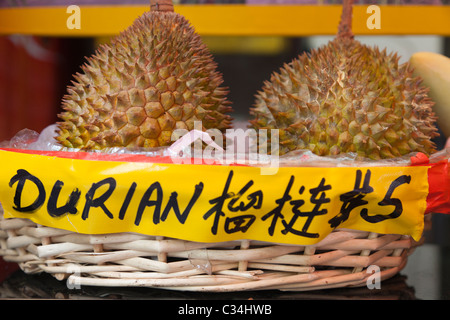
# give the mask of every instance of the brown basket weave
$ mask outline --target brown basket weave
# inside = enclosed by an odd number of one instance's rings
[[[25,273],[49,273],[59,280],[67,279],[67,285],[126,287],[154,287],[174,290],[216,292],[277,289],[291,291],[300,291],[342,287],[365,286],[373,271],[367,267],[374,265],[380,268],[380,281],[396,275],[405,265],[408,256],[419,243],[407,236],[395,235],[381,235],[374,233],[349,230],[334,231],[318,244],[310,246],[288,245],[249,240],[214,243],[202,243],[128,233],[96,235],[87,235],[38,225],[27,219],[4,219],[1,213],[0,218],[0,254],[6,261],[18,263]]]

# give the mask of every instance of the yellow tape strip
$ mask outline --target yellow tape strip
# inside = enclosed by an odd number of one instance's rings
[[[226,36],[300,36],[335,35],[342,10],[342,5],[258,5],[232,4],[214,5],[175,5],[175,11],[188,19],[200,35]],[[91,6],[79,6],[80,10],[78,16],[65,6],[47,7],[36,7],[2,8],[0,12],[0,34],[29,34],[49,36],[106,36],[117,35],[131,25],[138,16],[149,10],[149,6],[143,5]],[[379,5],[380,29],[372,29],[367,26],[373,20],[371,11],[367,12],[369,5],[355,5],[353,11],[353,32],[357,35],[408,35],[413,34],[450,35],[450,5]],[[71,24],[74,19],[79,19],[79,28],[71,28]]]
[[[337,168],[281,167],[275,175],[260,175],[260,168],[240,166],[159,164],[152,163],[83,160],[67,159],[50,156],[24,154],[1,150],[0,155],[0,201],[4,208],[6,217],[26,218],[43,225],[88,234],[131,232],[203,242],[215,242],[246,239],[305,245],[317,243],[335,228],[345,228],[382,233],[390,233],[410,235],[418,241],[422,233],[428,187],[426,166],[408,167],[341,167]]]

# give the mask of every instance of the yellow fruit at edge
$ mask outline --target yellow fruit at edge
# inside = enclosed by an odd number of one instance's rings
[[[414,76],[420,76],[423,80],[423,84],[430,89],[428,94],[435,103],[433,109],[437,116],[437,122],[440,128],[446,137],[450,137],[450,58],[438,53],[426,52],[417,52],[411,56],[410,61],[411,66],[414,68]]]

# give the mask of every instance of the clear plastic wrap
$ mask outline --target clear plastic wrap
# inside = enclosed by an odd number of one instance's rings
[[[104,149],[100,151],[89,151],[98,153],[114,155],[142,155],[153,157],[157,156],[188,159],[199,157],[207,164],[218,164],[222,165],[239,164],[254,166],[269,166],[274,165],[282,167],[297,166],[322,166],[326,167],[353,166],[404,166],[411,165],[411,159],[418,153],[412,153],[399,158],[378,160],[362,159],[354,153],[348,153],[335,156],[317,156],[309,150],[295,150],[281,156],[261,153],[251,153],[248,149],[229,152],[217,144],[208,133],[196,130],[192,130],[176,141],[170,147],[148,148],[137,148],[133,149],[117,147]],[[0,148],[22,149],[26,150],[79,152],[82,150],[61,147],[54,138],[57,125],[50,125],[40,133],[28,129],[24,129],[17,133],[11,140],[0,143]],[[430,156],[430,162],[436,162],[449,159],[450,150],[444,149]],[[193,145],[195,140],[202,140],[202,151],[206,145],[209,152],[196,151]],[[250,140],[250,144],[255,143]]]

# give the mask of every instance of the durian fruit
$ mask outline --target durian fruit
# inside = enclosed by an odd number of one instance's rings
[[[413,70],[409,64],[398,64],[399,57],[394,53],[388,53],[375,47],[369,47],[355,40],[351,30],[352,0],[344,0],[342,15],[336,38],[326,45],[307,53],[303,53],[271,75],[270,81],[266,81],[256,96],[255,104],[251,110],[250,128],[259,129],[279,129],[279,154],[283,155],[293,150],[304,149],[321,156],[331,156],[346,153],[352,153],[363,159],[381,159],[398,157],[415,151],[430,154],[436,150],[432,138],[438,135],[435,125],[435,116],[432,110],[432,102],[427,95],[427,89],[421,85],[421,80],[412,74]],[[270,137],[267,145],[271,146]]]
[[[409,61],[414,69],[414,75],[419,76],[423,79],[423,84],[430,89],[429,95],[435,104],[433,107],[437,117],[437,123],[442,132],[447,138],[450,137],[450,58],[439,53],[427,52],[417,52],[412,55]]]
[[[170,0],[152,0],[150,11],[137,18],[132,25],[106,45],[102,45],[96,52],[82,67],[82,73],[77,73],[63,100],[62,106],[65,111],[59,114],[58,133],[56,140],[64,147],[86,150],[102,149],[110,147],[145,148],[167,146],[172,144],[172,134],[175,129],[193,130],[195,121],[201,121],[203,130],[214,128],[223,131],[231,127],[230,103],[227,99],[228,89],[222,86],[223,80],[207,47],[186,19],[173,11],[173,6]]]

